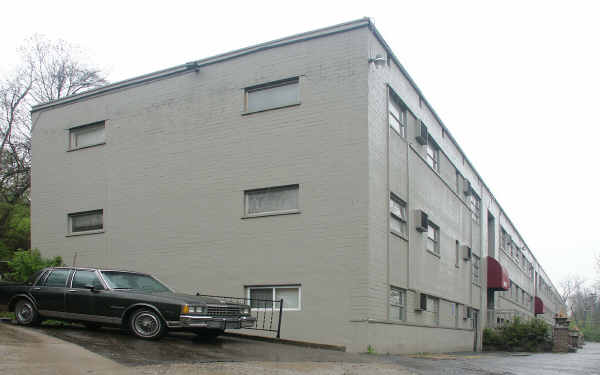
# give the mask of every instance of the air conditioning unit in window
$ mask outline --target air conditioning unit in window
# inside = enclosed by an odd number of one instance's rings
[[[428,138],[428,131],[426,125],[421,121],[417,122],[417,126],[416,139],[419,144],[423,145],[427,144]]]
[[[417,224],[416,230],[419,232],[426,232],[428,229],[428,225],[429,221],[428,220],[428,216],[425,212],[421,210],[417,210],[416,213],[416,226]]]
[[[471,319],[472,317],[472,309],[470,307],[464,306],[463,307],[463,313],[464,311],[463,318],[464,320]]]
[[[419,292],[416,295],[416,299],[417,303],[415,309],[415,311],[425,311],[427,308],[427,295]]]
[[[468,196],[472,194],[472,189],[470,181],[465,178],[464,181],[463,187],[463,191],[466,196]]]
[[[462,255],[464,260],[467,261],[471,260],[472,256],[472,251],[470,247],[466,245],[462,245]]]

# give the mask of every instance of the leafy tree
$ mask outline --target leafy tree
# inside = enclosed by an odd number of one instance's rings
[[[51,41],[38,34],[28,40],[20,50],[21,61],[11,75],[0,80],[0,259],[5,259],[18,248],[29,248],[29,221],[24,214],[29,215],[28,211],[31,180],[31,130],[34,125],[31,121],[30,111],[32,106],[61,98],[105,85],[107,81],[99,70],[82,63],[83,55],[80,49],[62,40]]]
[[[8,262],[8,264],[12,272],[8,273],[8,279],[17,282],[25,282],[36,272],[46,267],[53,267],[62,265],[62,258],[58,256],[54,258],[48,259],[42,258],[40,252],[36,249],[30,250],[32,251],[19,250],[14,253],[12,260]]]

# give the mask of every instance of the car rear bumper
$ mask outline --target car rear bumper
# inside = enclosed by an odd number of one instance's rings
[[[181,315],[179,321],[168,321],[166,325],[170,328],[178,328],[182,329],[189,328],[202,328],[225,329],[237,329],[253,327],[256,323],[256,318],[248,316],[223,318],[206,316]]]

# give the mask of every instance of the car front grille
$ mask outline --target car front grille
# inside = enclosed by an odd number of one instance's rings
[[[236,317],[240,316],[240,308],[238,307],[224,306],[208,306],[207,313],[208,311],[208,315],[215,317]]]

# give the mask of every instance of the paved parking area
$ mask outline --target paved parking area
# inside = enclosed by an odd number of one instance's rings
[[[600,374],[600,343],[589,343],[576,353],[562,354],[545,353],[526,355],[515,355],[508,353],[461,353],[425,356],[389,355],[368,355],[286,345],[227,336],[208,341],[199,339],[194,334],[180,333],[171,334],[157,342],[142,341],[116,329],[104,329],[93,331],[75,326],[44,327],[32,329],[0,324],[0,355],[5,360],[0,361],[0,374],[41,373],[39,365],[29,361],[26,352],[31,349],[36,353],[42,353],[50,348],[49,364],[63,369],[70,366],[72,371],[84,373],[145,374],[294,374],[344,374],[348,375],[365,374],[436,374],[451,375],[455,374],[506,375],[518,374],[553,375],[561,374],[586,375]],[[19,361],[23,361],[34,372],[16,371]],[[93,365],[102,370],[95,371],[84,366]],[[44,373],[64,373],[60,371],[51,372],[51,368]]]

